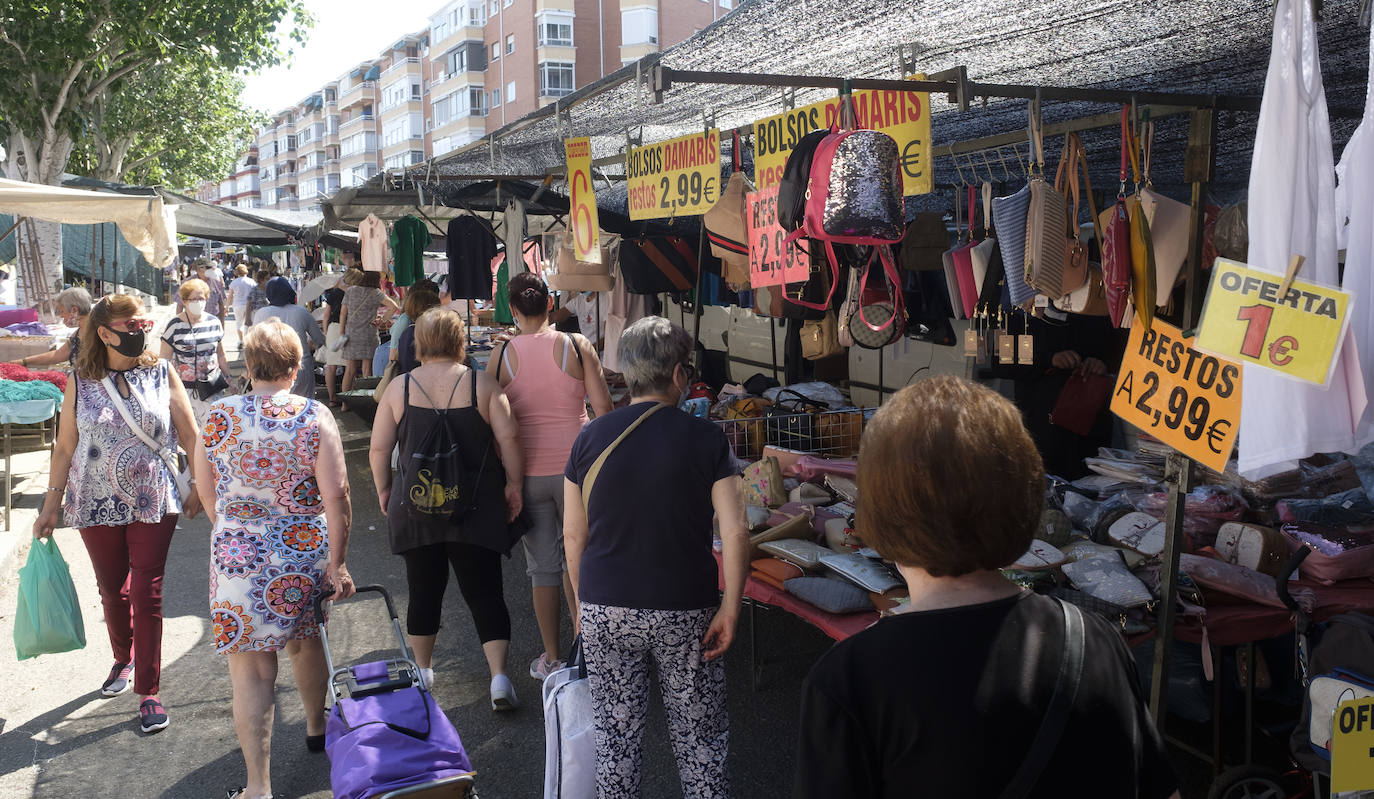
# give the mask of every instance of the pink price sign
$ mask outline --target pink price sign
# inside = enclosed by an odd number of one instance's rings
[[[779,224],[777,214],[778,185],[747,195],[748,215],[746,222],[749,246],[750,281],[752,286],[781,285],[805,280],[809,278],[810,262],[806,239],[789,242],[784,241],[788,233]]]

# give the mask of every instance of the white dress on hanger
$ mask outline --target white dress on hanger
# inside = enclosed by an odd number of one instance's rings
[[[1292,254],[1305,256],[1302,278],[1329,285],[1338,285],[1334,171],[1330,128],[1311,4],[1305,0],[1278,0],[1271,51],[1250,175],[1248,217],[1250,236],[1249,263],[1256,268],[1282,276]],[[1254,480],[1296,467],[1297,460],[1318,452],[1352,451],[1360,445],[1355,430],[1368,404],[1353,336],[1347,338],[1328,387],[1322,388],[1255,365],[1244,364],[1238,466],[1243,477]]]
[[[1366,394],[1374,393],[1369,381],[1374,379],[1374,229],[1368,222],[1374,218],[1374,50],[1371,51],[1366,105],[1362,121],[1347,145],[1337,169],[1336,208],[1338,247],[1346,250],[1344,286],[1354,297],[1349,313],[1351,318],[1348,334],[1358,346]],[[1367,406],[1357,429],[1357,438],[1365,441],[1374,436],[1374,406]],[[1371,28],[1371,44],[1374,48],[1374,28]]]

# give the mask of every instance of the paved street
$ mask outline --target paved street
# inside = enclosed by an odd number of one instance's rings
[[[243,766],[232,728],[229,681],[224,660],[213,653],[207,613],[209,524],[203,517],[182,522],[171,549],[165,585],[163,700],[173,722],[166,731],[147,737],[138,730],[136,698],[132,692],[107,700],[97,694],[111,662],[95,581],[77,532],[61,529],[56,538],[72,570],[83,608],[88,643],[85,650],[16,662],[11,635],[17,592],[16,572],[26,555],[29,532],[45,485],[46,452],[17,455],[13,530],[0,534],[19,542],[19,549],[0,571],[0,675],[0,799],[115,796],[218,799],[243,782]],[[506,591],[514,627],[510,672],[525,706],[511,714],[495,715],[488,707],[486,671],[471,621],[455,584],[450,584],[436,658],[436,697],[457,727],[473,761],[482,799],[534,798],[542,793],[544,736],[537,681],[528,677],[527,666],[540,649],[522,556],[518,550],[505,564]],[[785,613],[760,611],[759,648],[772,656],[759,693],[750,692],[748,614],[742,619],[736,644],[728,657],[734,795],[741,797],[780,796],[790,787],[798,692],[807,667],[829,643],[822,635]],[[340,415],[353,490],[354,530],[348,565],[359,584],[379,583],[394,591],[403,615],[406,600],[402,560],[390,554],[367,468],[368,431],[355,415]],[[285,662],[278,680],[273,769],[275,797],[328,797],[328,760],[305,750],[303,715]],[[380,600],[347,602],[338,608],[329,624],[335,659],[372,660],[394,640]],[[660,710],[654,712],[646,739],[645,798],[680,796]]]

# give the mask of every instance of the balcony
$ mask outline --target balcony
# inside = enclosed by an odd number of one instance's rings
[[[470,41],[483,42],[485,38],[483,27],[478,25],[469,25],[454,29],[440,41],[431,43],[430,53],[446,51],[460,43]]]
[[[407,57],[396,62],[381,73],[384,80],[387,76],[400,71],[409,72],[412,67],[416,68],[420,67],[421,59],[417,57]]]
[[[368,80],[354,84],[341,92],[338,107],[346,107],[359,100],[372,98],[376,87],[376,82]]]
[[[341,123],[339,130],[341,136],[346,131],[350,131],[358,128],[361,123],[375,123],[376,117],[372,115],[360,115],[349,119]]]

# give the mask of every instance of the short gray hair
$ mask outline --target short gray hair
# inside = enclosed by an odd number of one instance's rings
[[[91,296],[85,288],[77,286],[65,289],[56,295],[55,300],[58,307],[74,309],[84,316],[90,313],[93,304]]]
[[[680,326],[662,317],[652,316],[637,321],[624,330],[619,343],[619,355],[623,373],[632,397],[671,392],[674,368],[680,364],[686,364],[693,351],[693,338]]]

